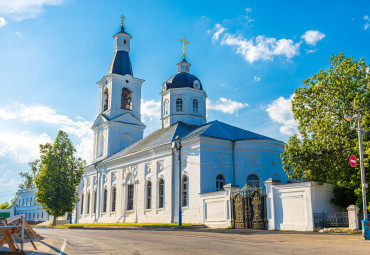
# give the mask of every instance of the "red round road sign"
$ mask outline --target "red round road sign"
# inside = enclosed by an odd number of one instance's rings
[[[349,162],[352,167],[356,167],[357,163],[357,160],[355,156],[353,155],[352,154],[349,160]]]

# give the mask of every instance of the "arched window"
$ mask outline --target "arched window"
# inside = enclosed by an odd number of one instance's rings
[[[94,198],[93,203],[93,212],[95,215],[96,211],[96,207],[97,199],[96,201],[97,197],[97,194],[95,190],[93,194],[93,200]]]
[[[152,186],[150,181],[148,181],[146,185],[146,203],[145,208],[147,209],[151,209],[151,205],[152,191]]]
[[[113,212],[115,212],[116,208],[116,187],[113,187],[112,190],[112,195],[111,210]]]
[[[128,110],[132,110],[132,92],[126,87],[122,89],[121,96],[121,109]]]
[[[167,115],[168,113],[168,107],[169,101],[167,100],[165,100],[163,106],[163,115]]]
[[[108,110],[108,89],[107,87],[104,91],[103,100],[103,105],[104,103],[103,110],[104,111]]]
[[[41,218],[45,217],[43,215],[43,210],[41,213]]]
[[[218,176],[217,174],[216,181],[216,191],[223,190],[223,188],[225,184],[225,176],[224,178],[223,174],[219,174]]]
[[[30,205],[32,205],[32,198],[30,198]]]
[[[181,98],[177,98],[176,101],[176,112],[182,112],[183,110],[183,100]]]
[[[199,106],[198,100],[197,99],[193,99],[193,111],[194,113],[198,113],[199,109],[198,104]]]
[[[103,202],[102,211],[103,213],[107,212],[107,189],[104,189],[103,192]]]
[[[189,187],[188,182],[188,178],[185,174],[182,178],[182,200],[181,198],[182,203],[182,207],[187,207],[188,205],[188,191]]]
[[[91,196],[90,198],[90,193],[87,193],[87,203],[86,214],[89,214],[90,212],[90,202]]]
[[[247,186],[251,187],[252,188],[258,188],[259,186],[259,177],[257,175],[253,174],[252,174],[248,176],[247,181]]]
[[[131,184],[127,186],[127,210],[129,211],[134,209],[133,205],[134,197],[134,186],[135,185]]]
[[[83,209],[84,201],[84,195],[82,192],[81,197],[81,209],[80,207],[81,211],[81,214],[83,214],[83,211],[84,207]]]
[[[101,157],[103,155],[104,147],[104,137],[102,133],[100,136],[99,134],[97,145],[97,157]]]
[[[158,208],[163,208],[164,206],[164,180],[161,178],[160,178],[158,183],[159,185],[159,195]]]

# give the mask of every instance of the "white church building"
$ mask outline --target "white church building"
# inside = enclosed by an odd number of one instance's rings
[[[158,90],[161,90],[161,128],[143,139],[143,133],[146,126],[141,122],[141,91],[144,80],[133,76],[129,54],[132,36],[127,33],[122,25],[120,31],[114,35],[115,43],[115,52],[107,75],[98,82],[100,94],[99,101],[99,113],[92,127],[94,134],[94,150],[92,164],[86,167],[83,180],[79,187],[80,201],[77,206],[77,222],[82,223],[102,222],[106,223],[123,222],[145,222],[170,223],[179,221],[179,192],[181,196],[182,219],[184,223],[204,224],[204,194],[221,194],[226,184],[233,186],[255,185],[264,186],[263,182],[271,178],[286,183],[288,179],[282,168],[280,156],[284,149],[283,142],[218,121],[206,122],[206,91],[200,79],[191,73],[190,68],[191,64],[185,59],[185,52],[181,62],[177,64],[177,73],[169,78]],[[181,174],[179,174],[179,148],[173,145],[181,140]]]

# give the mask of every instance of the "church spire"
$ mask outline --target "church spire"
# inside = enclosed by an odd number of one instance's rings
[[[109,74],[116,73],[114,74],[124,75],[128,74],[133,75],[131,63],[129,55],[130,49],[130,45],[131,35],[126,32],[125,33],[124,23],[125,17],[123,14],[121,17],[121,27],[119,32],[114,35],[115,43],[115,54],[111,63],[108,75]]]
[[[183,58],[181,62],[177,64],[178,68],[178,73],[184,72],[186,73],[190,73],[190,68],[191,64],[187,62],[185,58],[186,54],[185,53],[186,47],[186,43],[190,43],[187,41],[186,40],[185,36],[184,38],[179,40],[182,42],[183,42],[183,50],[182,48],[183,53],[182,56]]]

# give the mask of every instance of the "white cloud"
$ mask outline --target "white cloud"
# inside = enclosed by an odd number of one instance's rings
[[[286,99],[283,97],[281,97],[275,100],[270,104],[267,106],[266,111],[272,120],[281,124],[280,131],[283,134],[288,135],[292,135],[296,133],[298,133],[298,123],[293,117],[293,113],[291,109],[291,102],[294,96],[294,93],[290,98]]]
[[[0,118],[6,120],[19,121],[31,126],[31,123],[44,125],[42,123],[51,125],[55,128],[64,130],[67,133],[75,135],[81,142],[76,146],[77,154],[79,156],[90,162],[92,155],[92,145],[93,137],[91,129],[92,123],[91,121],[87,121],[80,117],[77,117],[77,121],[73,120],[67,116],[59,114],[53,109],[46,106],[38,105],[27,106],[19,103],[0,107],[0,109],[4,109],[0,113]],[[0,155],[9,155],[19,162],[27,162],[38,157],[39,145],[47,142],[51,142],[50,136],[45,133],[39,134],[32,133],[26,130],[19,132],[15,131],[3,130],[0,136]]]
[[[144,118],[148,117],[151,118],[160,118],[161,110],[161,102],[159,101],[149,100],[147,101],[141,100],[141,113]]]
[[[365,22],[364,26],[364,30],[367,30],[370,26],[370,19],[368,15],[365,15],[363,18]]]
[[[6,25],[7,23],[4,17],[0,17],[0,27],[2,27]]]
[[[305,49],[306,53],[306,54],[310,54],[315,52],[319,49],[309,49],[311,50]]]
[[[212,40],[213,42],[218,41],[218,40],[220,36],[225,30],[225,28],[220,24],[216,24],[215,26],[215,30],[217,30],[213,33]]]
[[[22,37],[22,34],[20,32],[16,32],[16,33],[18,37]]]
[[[288,58],[291,58],[299,54],[299,49],[301,42],[295,43],[290,39],[282,39],[278,40],[274,38],[259,35],[254,39],[249,39],[244,38],[240,35],[236,36],[229,33],[226,33],[222,38],[220,44],[234,47],[236,54],[242,55],[247,62],[252,63],[259,60],[273,60],[274,56],[284,56]]]
[[[44,6],[52,6],[61,5],[63,2],[63,0],[0,0],[0,14],[10,17],[18,21],[24,20],[25,19],[38,17],[40,15],[44,12]]]
[[[259,82],[261,81],[261,78],[256,76],[254,76],[254,81]]]
[[[233,114],[238,112],[239,110],[249,106],[247,103],[243,103],[235,101],[221,97],[219,100],[215,101],[209,99],[208,98],[206,102],[207,104],[207,110],[213,110],[220,111],[224,113]]]
[[[304,39],[306,44],[311,45],[316,45],[317,42],[322,40],[326,35],[317,30],[308,30],[300,37],[303,39]]]
[[[244,16],[248,24],[249,23],[250,23],[254,21],[255,20],[250,17],[249,18],[249,13],[253,10],[251,8],[247,8],[245,9],[246,15]]]

